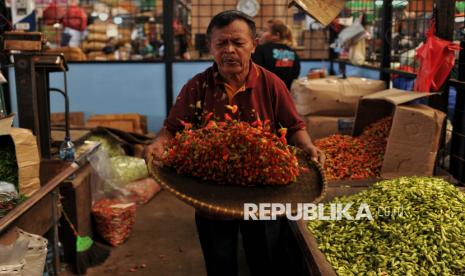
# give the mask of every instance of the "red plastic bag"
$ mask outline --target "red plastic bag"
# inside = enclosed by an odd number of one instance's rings
[[[87,15],[85,11],[81,8],[75,5],[71,5],[73,6],[69,6],[64,17],[63,22],[64,26],[67,27],[80,31],[84,31],[86,29],[87,25]]]
[[[48,25],[52,25],[62,20],[65,14],[65,10],[62,6],[57,6],[55,2],[51,2],[43,12],[43,19],[45,24]]]
[[[435,23],[432,19],[427,35],[426,41],[416,52],[416,56],[420,62],[420,66],[414,86],[414,91],[428,92],[433,91],[438,91],[447,78],[455,63],[455,51],[460,50],[460,46],[452,42],[440,38],[434,35],[435,31]]]
[[[113,246],[119,245],[125,242],[130,235],[135,224],[136,212],[136,205],[133,203],[125,203],[117,199],[112,199],[104,198],[94,203],[92,207],[92,211],[96,224],[97,231],[107,242]]]

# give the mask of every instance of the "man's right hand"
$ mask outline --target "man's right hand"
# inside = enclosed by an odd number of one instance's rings
[[[153,143],[145,147],[145,152],[144,154],[146,162],[148,165],[152,164],[157,165],[161,165],[160,161],[161,161],[164,149],[164,145],[160,140],[156,139]]]
[[[155,139],[153,143],[145,147],[144,157],[145,157],[146,162],[149,166],[154,165],[161,166],[161,162],[163,154],[165,148],[168,143],[173,137],[165,128],[163,128]]]

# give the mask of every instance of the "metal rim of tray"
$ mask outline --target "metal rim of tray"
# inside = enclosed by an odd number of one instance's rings
[[[168,183],[167,183],[158,176],[156,171],[152,167],[152,160],[148,160],[148,165],[149,175],[165,189],[167,190],[183,201],[197,209],[212,215],[216,216],[238,218],[244,218],[244,210],[241,211],[221,206],[217,204],[213,204],[202,200],[197,199],[192,196],[185,193],[181,192],[174,188]],[[321,190],[320,195],[310,202],[302,202],[305,203],[312,203],[316,204],[321,202],[326,197],[327,191],[327,181],[322,166],[318,163],[310,159],[310,157],[308,153],[299,150],[300,154],[303,154],[309,166],[309,168],[316,172],[317,177],[320,179],[321,185]],[[243,189],[248,187],[232,186],[238,189]],[[293,215],[297,210],[293,206],[292,211]],[[294,185],[294,183],[288,185]]]

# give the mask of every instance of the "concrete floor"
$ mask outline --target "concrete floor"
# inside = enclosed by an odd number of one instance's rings
[[[184,275],[206,275],[203,258],[194,221],[194,209],[177,199],[168,192],[162,191],[153,199],[145,205],[138,207],[135,227],[129,239],[124,244],[111,249],[111,255],[103,265],[89,269],[87,275],[93,276],[108,275],[167,275],[171,276]],[[246,264],[242,246],[239,246],[239,275],[249,275]]]

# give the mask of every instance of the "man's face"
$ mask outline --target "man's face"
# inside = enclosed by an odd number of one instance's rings
[[[235,74],[239,74],[244,72],[248,72],[251,55],[254,51],[256,46],[256,41],[252,37],[252,35],[247,23],[242,20],[234,20],[232,23],[222,28],[213,28],[209,45],[211,54],[213,55],[214,59],[218,66],[220,73],[227,75]]]

